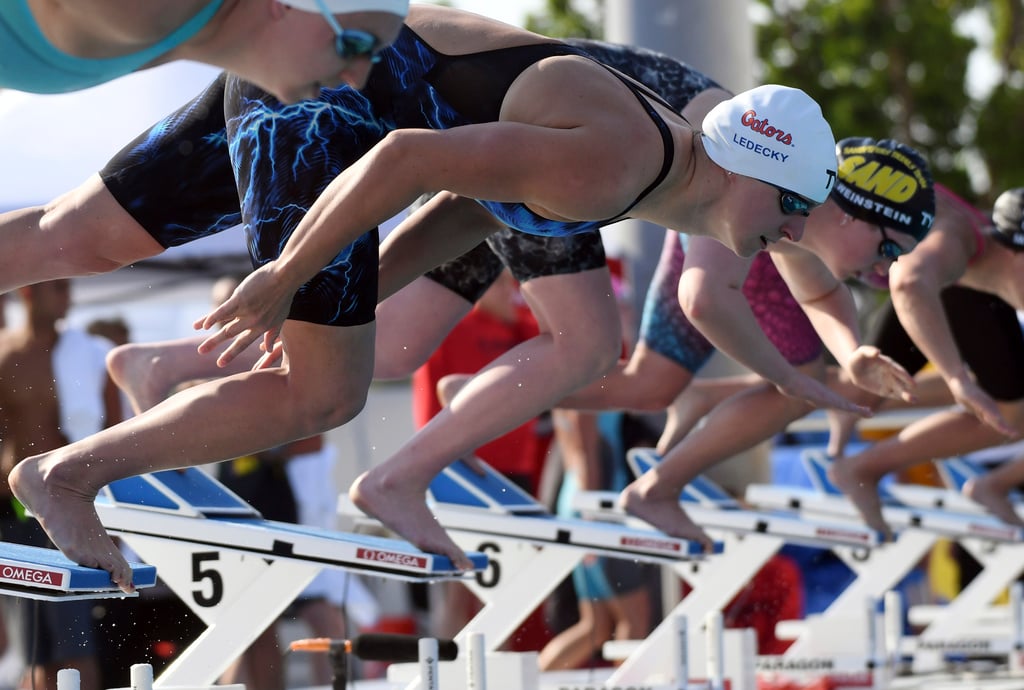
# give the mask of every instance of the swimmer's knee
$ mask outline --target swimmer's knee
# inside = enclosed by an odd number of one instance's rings
[[[575,334],[570,332],[553,334],[557,349],[565,355],[561,359],[564,365],[582,373],[591,378],[609,373],[617,364],[622,351],[622,334],[620,328],[602,328],[595,332]]]
[[[622,334],[620,329],[610,329],[607,333],[603,333],[590,344],[590,354],[587,361],[593,375],[603,375],[612,371],[616,366],[622,353]]]
[[[302,437],[313,436],[341,426],[350,421],[364,409],[367,399],[368,390],[364,388],[360,394],[350,390],[337,391],[337,389],[325,390],[315,395],[305,396],[302,406],[297,406],[294,423]]]

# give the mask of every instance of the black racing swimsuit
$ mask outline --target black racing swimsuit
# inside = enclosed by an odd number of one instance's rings
[[[960,355],[976,377],[979,386],[997,401],[1014,401],[1024,399],[1024,336],[1015,311],[1010,305],[995,295],[959,286],[950,286],[941,292],[942,303]],[[928,360],[905,331],[890,301],[869,341],[913,374],[922,369]]]
[[[442,56],[406,26],[393,46],[386,50],[362,92],[346,87],[322,90],[319,99],[286,105],[238,78],[219,79],[198,97],[142,135],[108,164],[101,174],[113,196],[166,248],[231,227],[240,220],[246,231],[250,253],[256,267],[277,258],[297,224],[327,185],[395,128],[443,129],[496,119],[505,90],[524,68],[548,56],[576,54],[586,56],[584,50],[554,42],[459,56]],[[377,230],[372,229],[346,248],[296,293],[289,318],[343,327],[372,321],[377,297]],[[480,202],[515,229],[542,235],[561,236],[593,230],[608,221],[569,223],[541,218],[520,204]],[[660,182],[671,166],[673,149],[665,122],[648,102],[643,88],[623,78],[664,136],[666,154],[660,175],[633,203],[637,202]],[[223,122],[216,102],[223,99]]]
[[[426,276],[474,303],[494,281],[505,265],[515,277],[521,283],[540,277],[570,274],[600,268],[606,264],[600,233],[597,229],[556,238],[538,236],[507,229],[491,235],[480,247],[429,272]],[[714,80],[690,66],[672,57],[646,49],[581,39],[570,39],[568,43],[605,65],[639,82],[657,94],[676,112],[680,112],[699,94],[709,89],[721,87]]]

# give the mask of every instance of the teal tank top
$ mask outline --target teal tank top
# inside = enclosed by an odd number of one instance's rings
[[[212,0],[197,14],[159,42],[134,54],[102,59],[91,59],[72,56],[53,47],[42,32],[28,6],[28,0],[0,0],[0,87],[35,93],[59,93],[73,91],[97,85],[137,70],[191,38],[207,24],[220,8],[223,0]]]

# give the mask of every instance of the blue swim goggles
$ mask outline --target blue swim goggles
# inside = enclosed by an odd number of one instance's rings
[[[343,29],[330,11],[323,0],[315,0],[318,8],[335,34],[335,49],[338,56],[345,61],[367,56],[372,65],[381,62],[379,52],[382,48],[380,40],[372,34],[358,29]]]
[[[809,216],[810,211],[817,205],[796,193],[779,186],[771,183],[766,183],[778,190],[780,207],[783,214],[789,216],[796,215]]]

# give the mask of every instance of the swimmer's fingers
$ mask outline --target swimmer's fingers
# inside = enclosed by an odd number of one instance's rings
[[[804,400],[819,408],[831,409],[848,412],[864,417],[871,416],[872,412],[869,408],[855,403],[833,391],[827,386],[812,377],[801,374],[792,378],[785,387],[776,385],[782,393],[791,397]]]
[[[230,323],[236,321],[235,313],[235,305],[232,303],[234,298],[231,297],[204,316],[196,320],[193,324],[194,330],[210,330],[223,323]],[[201,345],[201,352],[205,353],[210,351],[210,348],[203,350]]]
[[[225,350],[220,354],[217,360],[218,366],[224,367],[238,355],[251,345],[259,336],[260,332],[242,326],[240,319],[235,318],[223,325],[198,345],[197,349],[200,354],[208,354],[214,351],[223,343],[231,341]]]
[[[1009,438],[1016,438],[1020,435],[1016,428],[1007,421],[1001,412],[998,403],[972,379],[957,378],[948,380],[948,384],[956,402],[964,407],[984,423]]]
[[[253,371],[278,366],[283,358],[284,350],[283,343],[278,339],[274,337],[269,332],[264,335],[264,341],[260,348],[265,352],[253,367]]]
[[[251,329],[246,329],[237,333],[226,349],[221,353],[217,360],[217,365],[220,367],[226,367],[233,359],[246,350],[259,338],[261,332]]]

